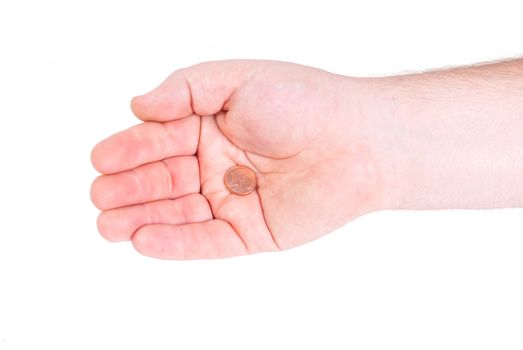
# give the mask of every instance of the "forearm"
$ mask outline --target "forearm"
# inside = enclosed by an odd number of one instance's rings
[[[365,97],[361,99],[363,113],[374,116],[374,138],[379,155],[386,199],[385,207],[410,209],[523,207],[523,59],[508,62],[402,76],[363,80]]]

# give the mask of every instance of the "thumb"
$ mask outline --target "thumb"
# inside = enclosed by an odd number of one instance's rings
[[[225,104],[237,88],[255,72],[255,61],[240,60],[230,61],[217,61],[203,63],[178,70],[173,73],[157,87],[145,95],[134,97],[131,102],[131,109],[138,118],[144,121],[155,121],[162,122],[186,117],[192,114],[203,115],[213,115],[224,109]]]

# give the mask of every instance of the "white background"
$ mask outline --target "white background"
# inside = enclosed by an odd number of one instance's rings
[[[231,58],[261,58],[290,61],[319,67],[337,73],[362,76],[388,74],[509,57],[523,53],[523,21],[516,2],[370,1],[347,2],[222,1],[1,1],[0,5],[0,349],[486,349],[523,349],[523,210],[412,212],[380,212],[363,217],[318,241],[281,253],[270,253],[218,261],[160,261],[141,256],[128,244],[110,244],[98,235],[95,224],[97,211],[89,201],[89,185],[95,175],[88,156],[93,145],[105,136],[136,123],[128,107],[130,97],[148,91],[174,69],[202,61]]]

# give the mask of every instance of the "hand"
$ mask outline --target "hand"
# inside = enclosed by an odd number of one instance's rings
[[[356,216],[384,207],[387,199],[383,190],[386,180],[380,167],[376,128],[376,124],[358,113],[358,88],[355,80],[311,68],[287,63],[260,61],[226,61],[206,63],[176,71],[151,93],[132,99],[132,111],[143,123],[114,135],[96,145],[92,154],[92,161],[96,169],[104,174],[94,181],[91,194],[94,204],[103,211],[97,220],[101,235],[111,241],[131,240],[138,251],[149,256],[174,259],[214,258],[290,248],[321,236],[344,224]],[[245,196],[230,194],[224,185],[223,179],[225,171],[236,164],[246,165],[256,172],[259,184],[255,191]]]

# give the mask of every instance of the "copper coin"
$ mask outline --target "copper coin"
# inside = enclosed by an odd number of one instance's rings
[[[257,184],[257,178],[255,172],[247,166],[238,165],[232,167],[227,170],[224,176],[224,183],[229,192],[238,195],[246,195],[252,192],[255,188]]]

